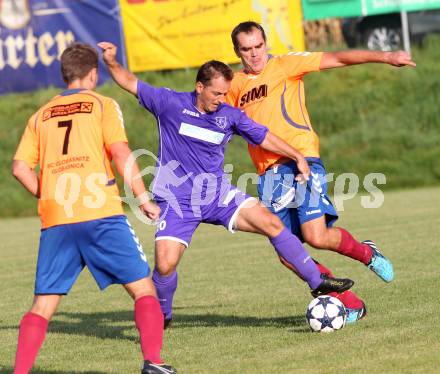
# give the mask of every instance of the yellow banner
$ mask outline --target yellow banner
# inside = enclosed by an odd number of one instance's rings
[[[230,63],[239,62],[235,55],[230,37],[231,30],[240,22],[253,20],[262,24],[267,34],[270,52],[278,55],[291,50],[300,51],[304,50],[304,40],[300,0],[120,0],[129,68],[135,72],[151,70],[169,69],[198,66],[211,59],[215,59]]]

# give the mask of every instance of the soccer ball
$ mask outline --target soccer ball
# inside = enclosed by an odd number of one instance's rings
[[[330,332],[341,329],[345,326],[347,313],[343,304],[337,298],[326,295],[322,295],[312,300],[308,306],[306,316],[307,321],[311,329],[316,332]]]

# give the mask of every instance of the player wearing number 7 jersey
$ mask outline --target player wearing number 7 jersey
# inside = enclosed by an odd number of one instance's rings
[[[148,200],[142,180],[133,178],[139,173],[138,167],[132,159],[123,124],[122,114],[116,101],[93,92],[97,82],[98,53],[87,44],[74,44],[65,50],[61,57],[61,71],[68,88],[39,109],[30,119],[21,140],[13,160],[13,174],[39,201],[39,209],[42,225],[33,304],[29,312],[25,314],[20,324],[14,374],[25,374],[30,371],[45,337],[49,321],[55,312],[62,296],[68,293],[83,268],[87,266],[101,290],[112,284],[122,284],[134,301],[135,321],[140,334],[140,340],[144,359],[143,374],[176,373],[175,369],[164,364],[160,356],[163,336],[163,317],[146,258],[138,239],[124,214],[111,165],[112,159],[125,181],[140,200],[140,208],[150,219],[158,219],[160,208]],[[38,177],[34,170],[38,165],[40,169]]]

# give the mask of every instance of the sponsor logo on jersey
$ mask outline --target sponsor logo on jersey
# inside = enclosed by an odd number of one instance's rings
[[[227,125],[227,117],[223,116],[221,117],[215,117],[215,122],[218,127],[222,129],[225,129]]]
[[[182,113],[185,114],[195,117],[200,117],[200,114],[196,112],[186,109],[183,109]]]
[[[93,108],[93,102],[77,102],[72,104],[64,105],[58,105],[44,110],[43,115],[43,121],[47,120],[54,117],[65,116],[80,113],[86,113],[88,114],[92,112]]]
[[[254,87],[242,96],[241,95],[240,103],[240,107],[241,107],[248,103],[262,98],[267,97],[268,91],[268,85],[264,84],[257,87]]]

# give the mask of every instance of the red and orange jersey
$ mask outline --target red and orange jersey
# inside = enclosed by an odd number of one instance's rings
[[[40,196],[38,208],[43,228],[63,224],[93,220],[123,213],[122,205],[111,164],[110,146],[117,142],[127,142],[122,115],[117,103],[113,100],[88,90],[69,90],[54,98],[36,112],[30,118],[13,160],[24,160],[32,169],[39,165],[39,178]]]
[[[263,71],[259,75],[249,74],[242,71],[236,73],[227,96],[228,103],[245,111],[247,115],[255,121],[268,127],[270,131],[280,137],[306,157],[319,157],[319,138],[312,128],[305,104],[303,76],[307,73],[314,71],[318,72],[323,52],[292,52],[286,55],[278,56],[271,56]],[[249,145],[249,152],[258,173],[263,174],[266,169],[277,162],[282,157],[257,146]]]

